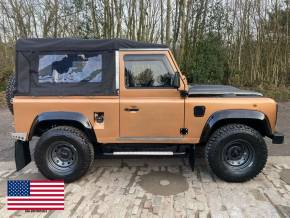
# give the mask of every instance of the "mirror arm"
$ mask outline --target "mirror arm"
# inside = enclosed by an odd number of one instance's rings
[[[180,93],[181,97],[188,97],[189,94],[188,91],[184,90],[180,90]]]
[[[181,74],[180,76],[181,82],[182,80],[183,87],[182,89],[178,89],[180,93],[181,97],[187,97],[189,95],[188,91],[188,87],[185,76]]]

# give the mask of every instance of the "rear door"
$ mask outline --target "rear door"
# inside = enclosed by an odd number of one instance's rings
[[[148,52],[150,51],[121,51],[120,54],[120,136],[142,141],[162,141],[166,138],[179,140],[182,137],[180,133],[180,128],[184,127],[184,100],[177,89],[172,87],[171,82],[174,74],[177,70],[168,52],[169,51]]]

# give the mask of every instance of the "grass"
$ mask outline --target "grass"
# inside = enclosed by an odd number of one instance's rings
[[[0,85],[0,108],[6,107],[6,103],[5,92],[5,86],[4,82],[1,82]]]
[[[290,87],[274,87],[269,86],[265,87],[258,87],[254,89],[264,94],[264,96],[273,98],[274,99],[277,101],[282,102],[289,101],[290,99]]]
[[[5,85],[2,83],[0,83],[0,92],[4,92],[5,90]]]
[[[4,93],[4,91],[0,91],[0,108],[6,107],[5,91]]]

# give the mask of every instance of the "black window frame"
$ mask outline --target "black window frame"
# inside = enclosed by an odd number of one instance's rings
[[[62,50],[60,51],[43,51],[21,52],[17,51],[16,54],[17,64],[16,62],[17,71],[17,75],[16,90],[15,95],[22,96],[119,96],[116,87],[116,75],[115,71],[116,67],[115,51],[104,51],[80,50],[76,51],[68,50]],[[38,83],[38,73],[39,55],[67,54],[70,53],[74,53],[81,54],[85,53],[100,54],[102,55],[102,82],[86,82],[88,81],[73,83]]]
[[[171,68],[174,76],[174,72],[175,72],[169,61],[167,56],[165,55],[167,54],[127,54],[123,56],[124,68],[124,76],[125,88],[128,89],[163,89],[172,90],[176,89],[174,86],[170,87],[171,86],[165,87],[158,86],[144,87],[128,87],[126,81],[126,71],[125,73],[126,67],[126,57],[131,56],[134,58],[136,58],[142,56],[148,56],[148,58],[147,60],[141,59],[136,59],[136,61],[150,61],[150,59],[155,60],[151,58],[153,57],[151,56],[158,56],[162,58],[160,59],[167,69],[167,66]],[[164,57],[168,62],[169,63],[165,63],[164,61]]]

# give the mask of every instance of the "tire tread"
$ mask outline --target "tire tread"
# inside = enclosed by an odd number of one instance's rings
[[[74,127],[68,126],[57,126],[43,133],[38,142],[35,148],[34,157],[38,170],[45,176],[50,179],[60,179],[55,177],[53,173],[46,170],[46,167],[43,166],[43,160],[42,162],[43,155],[42,146],[44,141],[48,139],[49,137],[57,135],[58,136],[64,136],[70,138],[74,138],[74,139],[79,141],[79,142],[82,146],[86,155],[86,159],[82,162],[80,163],[80,167],[77,172],[63,178],[65,182],[71,182],[76,180],[85,174],[89,169],[91,167],[94,160],[94,149],[92,144],[89,140],[87,136],[80,130]]]
[[[15,74],[11,74],[8,79],[6,88],[5,92],[6,102],[8,108],[13,115],[13,106],[12,99],[13,99],[16,87],[15,88],[16,84],[16,81]]]
[[[233,124],[229,124],[221,127],[216,130],[210,137],[206,145],[205,150],[205,158],[208,165],[218,177],[226,181],[231,182],[244,182],[254,178],[262,171],[266,163],[268,155],[267,147],[263,138],[260,133],[256,130],[246,125],[242,124],[235,123]],[[219,170],[217,168],[217,164],[213,160],[211,156],[212,152],[218,145],[219,140],[226,137],[236,133],[241,133],[248,134],[252,137],[254,137],[258,142],[256,146],[259,146],[259,149],[261,149],[261,152],[259,152],[260,157],[259,161],[262,163],[250,173],[243,177],[238,178],[232,175],[227,175]]]

